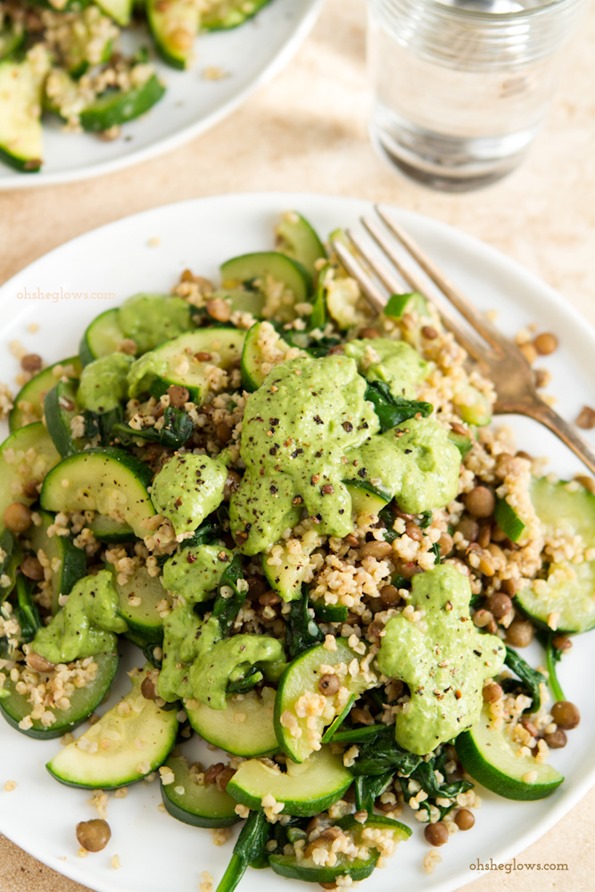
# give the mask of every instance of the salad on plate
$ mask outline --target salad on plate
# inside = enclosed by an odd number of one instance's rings
[[[43,166],[43,116],[58,117],[66,131],[95,133],[105,140],[117,139],[122,125],[144,114],[162,99],[167,90],[152,61],[149,44],[166,64],[177,69],[188,69],[194,61],[196,39],[199,33],[236,28],[253,16],[270,0],[26,0],[0,0],[0,160],[21,172],[38,172]],[[222,76],[222,72],[211,68],[207,74],[214,79]]]
[[[560,481],[512,442],[510,433],[492,428],[493,389],[446,330],[435,308],[419,293],[393,294],[379,317],[305,218],[291,210],[277,224],[275,249],[242,254],[223,262],[217,284],[187,269],[169,294],[139,293],[95,318],[83,333],[78,352],[45,369],[39,355],[20,356],[26,379],[9,412],[10,434],[0,448],[0,712],[15,729],[34,738],[62,738],[46,768],[58,782],[91,790],[113,791],[156,776],[166,810],[176,819],[225,837],[241,823],[228,869],[217,881],[217,892],[233,891],[248,868],[268,867],[281,876],[339,889],[366,878],[416,831],[428,841],[427,870],[451,835],[472,829],[482,787],[513,800],[537,800],[553,793],[565,780],[555,766],[555,750],[565,746],[581,715],[557,683],[556,664],[577,635],[595,626],[595,496],[590,478]],[[122,649],[137,654],[128,693],[110,709],[100,707],[117,676]],[[106,848],[111,827],[101,818],[79,823],[75,836],[86,853]],[[544,666],[533,667],[519,653],[536,638],[544,645]],[[198,740],[208,743],[208,760],[194,757]]]

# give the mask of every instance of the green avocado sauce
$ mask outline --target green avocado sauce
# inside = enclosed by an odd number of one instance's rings
[[[122,401],[127,398],[128,390],[127,374],[133,361],[132,357],[122,353],[115,352],[92,362],[83,369],[77,394],[77,399],[81,408],[100,414],[110,411],[118,407]]]
[[[355,359],[334,354],[317,360],[307,357],[299,357],[272,369],[259,389],[248,397],[242,428],[241,455],[247,470],[230,503],[231,530],[241,550],[248,555],[266,552],[300,519],[303,509],[316,521],[318,534],[343,537],[353,530],[351,499],[344,481],[368,481],[390,493],[404,510],[417,513],[445,505],[456,496],[461,456],[442,426],[433,419],[412,419],[379,436],[379,423],[371,403],[365,400],[366,380],[359,374]],[[412,376],[410,369],[420,364],[412,361],[409,348],[404,351],[397,349],[389,360],[396,381],[398,357],[404,362],[404,385],[398,389],[400,395],[407,391],[418,372]],[[388,348],[383,348],[384,362],[389,362]],[[398,348],[400,342],[387,342]]]
[[[429,369],[428,364],[413,347],[403,341],[397,341],[386,338],[352,340],[347,343],[344,349],[345,354],[356,361],[359,372],[370,382],[379,381],[387,384],[393,396],[412,398],[416,395],[416,386],[425,378]]]
[[[151,496],[155,509],[162,515],[170,520],[177,536],[195,531],[202,521],[218,507],[223,500],[225,483],[227,478],[227,469],[221,461],[206,456],[189,453],[180,454],[176,453],[157,474],[152,483]]]
[[[167,340],[181,335],[192,328],[190,304],[179,297],[155,294],[141,294],[128,298],[119,309],[118,320],[125,337],[132,339],[136,344],[138,354],[148,352]]]
[[[506,651],[503,643],[497,636],[481,633],[474,625],[470,615],[471,590],[468,579],[452,566],[441,565],[413,577],[410,604],[423,615],[418,621],[413,621],[400,613],[388,621],[377,658],[378,668],[388,677],[402,680],[409,686],[411,699],[396,717],[395,736],[398,744],[411,752],[424,755],[471,727],[478,721],[483,703],[482,692],[484,681],[494,676],[503,666]]]
[[[118,615],[119,597],[113,583],[112,573],[108,570],[103,570],[93,576],[87,576],[80,580],[73,586],[65,606],[54,616],[48,626],[38,629],[30,649],[52,663],[67,663],[80,658],[114,650],[117,642],[117,635],[127,631],[127,623]]]
[[[219,583],[221,576],[227,565],[232,559],[234,553],[219,545],[208,545],[203,544],[196,546],[188,546],[177,551],[175,555],[165,561],[163,568],[162,581],[165,588],[177,595],[181,595],[189,603],[197,603],[208,599]]]

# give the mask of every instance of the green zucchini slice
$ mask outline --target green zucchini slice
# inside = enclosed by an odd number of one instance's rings
[[[477,781],[490,790],[505,798],[517,800],[536,800],[551,795],[564,780],[563,776],[550,764],[538,761],[532,756],[519,755],[520,746],[512,741],[506,731],[506,726],[495,726],[484,708],[478,723],[468,731],[462,733],[456,738],[455,745],[459,759],[467,772]]]
[[[164,768],[170,770],[161,773],[161,791],[163,803],[167,811],[175,818],[193,826],[212,828],[228,827],[241,820],[235,811],[236,801],[213,783],[205,783],[201,764],[191,766],[183,756],[171,755],[165,763]],[[170,772],[174,773],[172,781]]]
[[[88,718],[102,702],[110,688],[118,666],[118,656],[116,652],[97,654],[93,659],[97,666],[95,677],[83,687],[76,687],[69,697],[69,706],[63,710],[53,707],[47,710],[54,718],[52,723],[47,724],[39,719],[33,719],[30,725],[20,726],[20,722],[31,713],[32,706],[24,695],[17,692],[13,681],[9,679],[4,683],[9,695],[0,699],[0,710],[8,723],[29,737],[40,739],[49,739],[59,737],[74,729]]]
[[[46,766],[49,772],[58,780],[67,785],[92,789],[114,789],[140,780],[164,763],[175,742],[178,726],[175,709],[161,709],[155,701],[144,697],[141,690],[143,680],[154,670],[146,668],[131,672],[132,689],[119,703],[105,714],[77,739],[63,748]]]
[[[253,691],[247,693],[228,697],[225,710],[216,710],[203,703],[196,701],[186,701],[184,705],[190,724],[199,735],[209,743],[222,749],[233,755],[252,757],[269,755],[279,750],[273,718],[275,694],[274,689],[265,687],[260,693]]]
[[[111,448],[96,448],[77,453],[63,460],[45,478],[41,493],[41,505],[45,510],[70,513],[88,510],[93,510],[118,522],[128,524],[140,539],[149,534],[148,521],[156,513],[146,488],[151,483],[151,472],[147,466],[121,449]]]
[[[15,501],[28,505],[32,504],[37,498],[36,488],[41,484],[50,469],[60,461],[60,457],[47,431],[41,422],[36,422],[18,429],[6,439],[0,448],[0,527],[2,526],[4,513],[7,507]]]
[[[30,539],[33,550],[37,556],[42,552],[42,563],[48,562],[52,592],[52,614],[56,613],[60,606],[59,599],[61,595],[68,595],[75,583],[86,575],[87,571],[85,551],[75,546],[68,536],[48,535],[48,529],[54,522],[53,516],[47,512],[40,510],[41,524],[32,528]]]
[[[344,794],[353,780],[351,773],[343,764],[342,756],[333,754],[329,747],[323,747],[299,765],[289,762],[285,773],[276,767],[256,759],[250,759],[241,763],[236,773],[227,785],[227,791],[234,799],[254,810],[262,809],[262,800],[271,794],[277,802],[283,803],[283,813],[298,816],[313,816],[324,811]]]
[[[9,427],[11,433],[28,424],[42,420],[44,413],[44,401],[46,396],[60,381],[76,379],[80,376],[81,364],[78,356],[69,358],[53,364],[44,369],[28,381],[17,394],[14,401],[14,406],[9,415]]]

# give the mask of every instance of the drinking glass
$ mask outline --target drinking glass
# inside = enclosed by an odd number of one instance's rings
[[[371,130],[373,140],[393,163],[410,175],[436,188],[459,191],[484,185],[507,174],[519,163],[544,119],[553,90],[558,66],[564,49],[585,4],[584,0],[368,0],[368,57],[374,95]]]

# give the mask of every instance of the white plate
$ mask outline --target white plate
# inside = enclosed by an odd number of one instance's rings
[[[156,63],[157,70],[167,87],[166,95],[149,113],[123,127],[121,136],[113,142],[105,142],[93,135],[64,133],[57,118],[44,118],[44,166],[38,174],[21,174],[0,162],[0,190],[30,188],[74,181],[115,171],[151,158],[186,142],[212,126],[232,111],[259,85],[272,77],[286,64],[312,27],[324,0],[272,0],[256,16],[237,29],[199,35],[196,45],[196,60],[192,70],[179,72],[160,62]],[[125,35],[125,44],[132,47],[150,45],[149,32],[141,31],[139,35]],[[218,68],[226,74],[220,80],[208,80],[202,75],[207,68]]]
[[[3,345],[16,338],[51,361],[75,353],[82,328],[93,316],[137,291],[168,289],[185,267],[207,276],[216,276],[219,262],[235,254],[270,247],[273,227],[280,211],[293,206],[306,215],[324,236],[339,225],[352,224],[367,205],[359,201],[300,194],[246,195],[192,201],[142,213],[86,234],[34,263],[0,289],[5,325],[0,335],[0,380],[9,380],[17,365]],[[108,817],[114,835],[106,851],[79,860],[74,832],[76,822],[95,816],[88,792],[61,787],[45,772],[44,765],[61,744],[31,740],[0,722],[1,786],[9,779],[18,783],[13,793],[0,793],[0,831],[51,867],[100,892],[195,892],[203,869],[220,878],[232,847],[214,848],[208,831],[189,828],[157,810],[159,791],[155,785],[139,784],[122,800],[110,798]],[[432,877],[422,873],[421,862],[428,850],[417,827],[413,839],[401,847],[388,869],[376,871],[363,887],[368,892],[395,892],[394,870],[398,870],[399,887],[411,892],[452,890],[479,875],[468,870],[471,861],[504,861],[539,837],[586,793],[595,772],[595,699],[587,695],[584,680],[593,674],[592,638],[581,636],[561,667],[561,680],[568,696],[579,704],[583,717],[580,727],[571,733],[568,748],[553,752],[551,761],[565,773],[567,781],[551,798],[533,803],[513,803],[486,793],[473,831],[456,835],[440,853],[443,860]],[[566,417],[573,418],[583,403],[593,403],[592,383],[587,374],[595,349],[595,334],[561,297],[496,251],[444,225],[405,211],[398,218],[483,309],[498,307],[500,327],[511,334],[533,320],[559,333],[562,347],[547,363],[554,373],[553,390]],[[552,467],[561,474],[577,473],[579,466],[543,429],[521,421],[517,426],[521,445],[538,453],[552,454]],[[304,889],[303,884],[280,881],[273,873],[249,872],[241,886],[242,892]],[[109,864],[114,853],[120,855],[121,869],[115,871]],[[35,336],[26,330],[32,320],[42,326]]]

